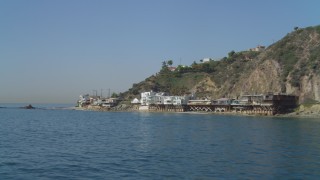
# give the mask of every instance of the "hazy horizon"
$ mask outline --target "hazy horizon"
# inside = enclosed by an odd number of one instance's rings
[[[140,0],[134,1],[102,1],[68,0],[47,1],[35,0],[25,1],[19,0],[11,1],[0,1],[0,14],[1,32],[0,43],[0,103],[75,103],[80,94],[91,93],[95,90],[107,97],[108,91],[119,93],[123,92],[130,88],[133,83],[137,83],[154,74],[160,70],[162,61],[172,59],[175,65],[180,64],[189,65],[204,58],[211,58],[216,59],[224,57],[231,51],[240,51],[261,45],[267,46],[279,40],[296,27],[305,27],[319,25],[320,13],[320,1],[315,0],[299,1],[243,1],[221,0],[213,1],[207,0],[195,1],[171,0],[157,1]]]

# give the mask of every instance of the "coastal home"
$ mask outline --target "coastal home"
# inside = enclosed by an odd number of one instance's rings
[[[188,105],[211,105],[211,100],[206,99],[204,100],[190,100],[188,101]]]
[[[164,100],[164,96],[160,95],[156,95],[153,99],[154,99],[154,104],[163,104]]]
[[[240,105],[261,105],[261,104],[263,100],[263,96],[264,98],[263,94],[255,95],[256,94],[252,95],[244,95],[240,97],[239,102]]]
[[[154,104],[154,97],[156,94],[156,93],[151,91],[149,92],[143,92],[141,93],[141,97],[140,101],[141,105],[146,106],[148,106],[150,104]]]
[[[190,98],[189,96],[168,96],[167,93],[163,92],[159,92],[157,93],[150,91],[152,92],[145,92],[141,93],[141,98],[140,102],[142,106],[157,105],[178,105],[187,104],[187,103]]]
[[[157,92],[153,98],[154,105],[155,104],[164,104],[164,97],[168,95],[167,93],[163,92]]]
[[[207,63],[211,61],[213,59],[209,58],[204,58],[200,61],[203,63]]]
[[[176,67],[168,67],[168,69],[172,72],[173,72],[178,68]]]
[[[89,98],[90,100],[90,104],[94,105],[98,103],[97,102],[100,98],[100,96],[90,96]]]
[[[172,96],[163,96],[163,104],[166,105],[172,105],[173,104],[172,101]]]
[[[92,103],[91,104],[91,105],[96,106],[100,106],[102,103],[102,99],[93,99]]]
[[[265,46],[258,45],[258,46],[254,48],[250,48],[249,51],[260,52],[260,51],[264,51],[265,50]]]
[[[173,95],[172,100],[173,105],[186,105],[188,102],[190,98],[190,96],[174,96]]]
[[[262,100],[261,105],[266,106],[272,106],[273,104],[273,100],[274,94],[270,92],[268,93],[267,94],[263,96],[263,102]]]
[[[295,108],[297,105],[298,100],[298,96],[283,94],[279,94],[267,93],[263,98],[263,100],[261,104],[265,106],[279,106],[289,108]]]
[[[134,98],[131,102],[131,104],[140,104],[140,100],[139,100],[136,98]]]
[[[82,107],[90,104],[90,98],[89,94],[84,94],[86,95],[81,95],[79,96],[78,105],[80,107]]]
[[[226,98],[222,98],[214,100],[212,102],[213,105],[230,105],[232,103],[232,99]]]
[[[103,99],[102,98],[101,103],[100,105],[104,107],[108,107],[108,108],[116,106],[118,104],[119,100],[118,98],[105,98],[107,99]]]
[[[234,100],[232,104],[233,105],[252,105],[257,106],[255,105],[268,106],[272,106],[277,105],[285,107],[294,107],[296,106],[298,97],[293,95],[282,94],[278,94],[268,93],[266,94],[261,94],[245,95],[241,96],[239,100]]]

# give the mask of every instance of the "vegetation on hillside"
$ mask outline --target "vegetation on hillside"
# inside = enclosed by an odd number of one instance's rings
[[[229,56],[217,61],[211,60],[208,62],[198,62],[194,61],[190,66],[184,66],[180,65],[173,71],[170,70],[171,65],[172,67],[173,62],[172,60],[164,61],[159,72],[154,77],[154,75],[150,77],[139,83],[133,85],[126,93],[121,95],[126,96],[129,98],[137,97],[141,92],[145,91],[168,92],[169,94],[180,95],[195,93],[197,94],[197,92],[191,92],[192,87],[200,81],[206,77],[210,77],[217,85],[219,87],[223,86],[224,82],[225,82],[231,79],[231,83],[235,83],[243,72],[244,71],[252,66],[253,66],[253,60],[258,56],[260,52],[245,51],[237,53],[233,51],[227,54]],[[230,74],[226,76],[226,72],[230,72]],[[207,96],[209,94],[202,94],[203,96]]]
[[[312,39],[314,38],[318,38],[311,35],[316,34],[320,35],[320,25],[315,27],[309,27],[304,29],[300,29],[295,27],[293,32],[290,33],[282,39],[270,47],[273,49],[273,52],[268,54],[268,58],[276,59],[280,64],[283,70],[281,77],[281,81],[285,83],[287,81],[294,87],[300,88],[301,77],[308,75],[312,72],[315,72],[319,74],[320,60],[320,52],[319,39]]]
[[[200,97],[220,97],[240,94],[244,91],[258,92],[257,87],[261,92],[261,85],[259,89],[259,84],[255,86],[245,84],[250,81],[249,77],[257,78],[254,80],[259,80],[259,75],[267,74],[271,69],[264,69],[271,67],[262,65],[268,61],[273,61],[280,65],[279,76],[265,80],[272,84],[280,84],[281,92],[287,92],[286,86],[290,85],[296,89],[295,94],[301,93],[305,95],[309,93],[302,92],[302,80],[305,76],[311,79],[315,76],[320,76],[320,26],[303,28],[294,27],[293,32],[289,33],[282,39],[268,47],[265,51],[260,52],[248,51],[244,51],[240,52],[230,51],[227,56],[219,60],[210,60],[209,62],[195,61],[189,66],[178,65],[175,70],[172,66],[174,62],[171,60],[163,61],[160,70],[157,74],[147,78],[142,82],[135,84],[126,92],[120,95],[124,98],[131,99],[135,97],[139,97],[140,93],[144,91],[161,91],[176,95],[181,95],[194,93]],[[266,92],[273,91],[267,86],[262,88]],[[207,85],[209,88],[198,88]],[[258,75],[251,76],[254,71]],[[202,80],[206,83],[199,84]],[[310,94],[307,98],[312,99]]]

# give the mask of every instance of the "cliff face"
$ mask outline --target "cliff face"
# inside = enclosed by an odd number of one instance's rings
[[[276,92],[280,92],[281,90],[281,83],[279,80],[281,76],[281,68],[279,63],[273,60],[267,60],[258,65],[247,75],[242,76],[240,81],[236,84],[235,92],[233,93],[244,93],[242,92],[255,93]]]
[[[266,63],[273,62],[272,65],[267,66],[267,72],[273,75],[269,76],[267,82],[268,86],[262,88],[262,90],[268,90],[276,92],[283,92],[289,94],[294,94],[300,96],[300,103],[308,99],[313,99],[319,101],[319,81],[320,75],[319,71],[320,65],[320,26],[315,27],[311,27],[303,29],[300,29],[289,34],[281,40],[269,47],[260,57],[260,62],[257,69],[265,67]],[[262,82],[264,80],[264,76],[257,75]],[[249,77],[250,80],[255,78]]]
[[[162,70],[155,76],[149,77],[146,80],[134,85],[130,90],[122,94],[124,98],[130,98],[138,96],[140,92],[148,90],[163,91],[178,95],[190,93],[194,93],[199,97],[219,98],[220,97],[237,97],[244,93],[264,93],[268,92],[294,94],[300,97],[300,102],[310,99],[320,101],[320,26],[295,30],[282,39],[268,47],[264,52],[247,52],[249,51],[229,53],[229,57],[224,58],[219,61],[211,61],[206,63],[194,64],[187,68],[181,68],[174,72]]]

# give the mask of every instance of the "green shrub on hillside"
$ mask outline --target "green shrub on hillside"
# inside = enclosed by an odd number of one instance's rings
[[[316,26],[315,29],[316,30],[319,35],[320,33],[320,26]]]
[[[311,79],[314,72],[320,74],[320,53],[319,36],[314,36],[315,31],[320,34],[320,26],[305,28],[297,28],[279,41],[268,47],[266,51],[261,52],[247,51],[240,52],[230,51],[227,56],[218,61],[213,61],[205,62],[201,61],[197,64],[196,60],[191,66],[178,66],[176,70],[172,72],[170,68],[173,62],[170,60],[163,62],[160,72],[155,76],[150,77],[143,81],[134,85],[128,92],[124,93],[126,97],[138,96],[140,92],[153,90],[158,92],[162,91],[177,95],[182,95],[189,92],[201,81],[208,77],[212,80],[217,88],[214,92],[209,92],[199,91],[198,97],[205,96],[221,96],[233,93],[241,93],[233,91],[242,91],[241,87],[247,86],[238,83],[245,82],[244,79],[249,78],[252,73],[255,69],[259,68],[262,63],[267,60],[274,60],[279,63],[281,71],[280,79],[272,79],[280,82],[281,92],[286,92],[286,82],[290,83],[293,87],[300,88],[302,77],[307,76]],[[312,44],[308,43],[312,40]],[[255,87],[250,87],[254,90]]]
[[[319,71],[320,65],[320,46],[317,47],[312,50],[311,51],[309,61],[309,66],[315,71],[313,72],[320,73],[320,69]]]

